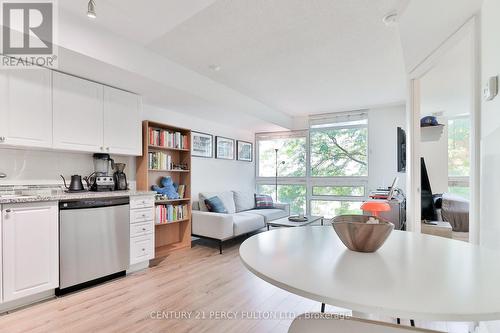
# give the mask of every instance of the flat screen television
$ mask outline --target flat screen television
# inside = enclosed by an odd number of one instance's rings
[[[421,158],[421,220],[432,221],[437,221],[437,214],[436,209],[434,203],[432,191],[430,182],[424,158]]]
[[[404,130],[400,127],[398,127],[397,130],[397,171],[402,173],[406,172],[406,134]]]

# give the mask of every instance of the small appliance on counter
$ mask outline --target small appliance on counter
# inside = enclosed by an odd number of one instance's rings
[[[83,192],[87,190],[83,187],[82,178],[80,175],[72,175],[70,184],[68,187],[66,181],[63,175],[60,175],[63,180],[66,190],[65,192],[70,193],[74,193]]]
[[[111,191],[115,190],[115,183],[113,177],[110,173],[110,169],[114,169],[115,166],[114,161],[108,154],[97,153],[93,155],[94,161],[94,172],[86,179],[90,185],[90,191],[100,192]]]
[[[114,171],[113,178],[115,185],[115,190],[126,190],[128,189],[128,185],[125,173],[124,172],[126,165],[125,163],[115,163],[114,166]]]

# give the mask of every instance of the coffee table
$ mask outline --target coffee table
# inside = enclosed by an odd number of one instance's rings
[[[274,227],[297,227],[309,225],[318,221],[320,221],[322,226],[324,223],[324,217],[322,216],[315,216],[305,215],[309,219],[308,220],[304,222],[295,222],[289,221],[287,217],[282,218],[268,222],[266,222],[267,226],[267,230],[269,230],[271,226]]]

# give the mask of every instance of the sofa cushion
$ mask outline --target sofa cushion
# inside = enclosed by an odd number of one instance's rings
[[[240,212],[250,210],[255,208],[255,200],[254,195],[255,194],[241,191],[233,191],[236,212]]]
[[[271,209],[275,208],[274,205],[272,197],[270,195],[260,194],[255,194],[255,208],[260,209]]]
[[[278,209],[256,209],[248,211],[245,213],[259,215],[263,217],[264,217],[266,223],[267,222],[274,221],[275,220],[289,216],[289,215],[286,210]]]
[[[207,199],[205,199],[205,206],[207,207],[208,211],[216,213],[227,213],[227,210],[224,205],[220,198],[217,196]]]
[[[232,214],[236,212],[234,200],[234,196],[232,191],[228,191],[224,192],[200,192],[199,195],[199,202],[200,210],[203,211],[207,212],[208,210],[205,204],[205,200],[216,196],[221,200],[224,205],[226,209],[228,214]]]
[[[232,215],[233,217],[233,228],[235,236],[251,232],[265,227],[265,221],[263,216],[256,214],[252,214],[245,212],[241,212]]]

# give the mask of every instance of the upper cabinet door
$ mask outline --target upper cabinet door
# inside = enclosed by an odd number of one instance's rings
[[[141,111],[141,105],[140,96],[117,89],[105,86],[104,89],[104,145],[106,152],[115,154],[134,155],[138,156],[142,154]]]
[[[44,68],[37,69],[6,69],[0,70],[0,145],[6,145],[49,148],[52,147],[52,108],[51,85],[52,72]]]
[[[53,72],[53,121],[54,131],[53,144],[54,148],[92,152],[103,152],[103,85],[57,72]]]

